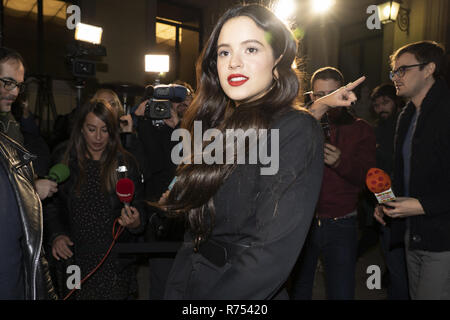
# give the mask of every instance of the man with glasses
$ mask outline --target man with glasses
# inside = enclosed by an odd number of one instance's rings
[[[310,108],[316,119],[321,119],[326,138],[324,149],[324,172],[320,196],[316,208],[316,214],[304,246],[292,275],[292,289],[291,298],[300,300],[311,299],[315,272],[319,257],[321,256],[326,276],[326,287],[327,299],[353,299],[355,290],[355,279],[357,248],[358,239],[357,234],[357,208],[358,194],[363,189],[367,169],[375,166],[375,135],[371,126],[363,120],[356,118],[348,111],[347,107],[331,107],[327,105],[323,107],[318,104],[318,100],[337,90],[346,91],[346,87],[342,87],[344,82],[343,76],[337,68],[325,67],[316,71],[311,78],[311,94],[312,104]],[[344,98],[356,100],[356,96],[350,90]]]
[[[14,140],[22,144],[24,143],[24,139],[20,130],[20,126],[11,113],[11,106],[16,99],[18,95],[24,88],[24,64],[20,55],[6,48],[1,48],[1,56],[6,56],[9,58],[1,59],[0,64],[0,132],[2,132]]]
[[[47,263],[42,247],[43,228],[42,223],[42,206],[40,201],[43,182],[47,192],[54,182],[44,179],[40,180],[41,184],[34,181],[34,173],[31,161],[34,157],[19,142],[14,140],[15,131],[8,127],[6,132],[14,137],[9,137],[0,131],[0,272],[0,300],[7,299],[39,299],[56,298],[52,284],[49,276]],[[10,113],[11,106],[23,85],[24,75],[24,61],[18,53],[10,49],[0,47],[0,111],[3,117]]]
[[[20,125],[16,120],[11,111],[12,105],[16,100],[19,94],[25,90],[24,76],[25,72],[24,61],[21,55],[17,52],[11,49],[4,47],[0,47],[0,132],[6,135],[23,146],[27,144],[22,133]],[[38,193],[41,200],[52,196],[57,190],[57,186],[56,182],[46,179],[35,179],[34,184],[35,188]],[[49,167],[45,160],[41,163],[45,167]],[[45,150],[42,150],[41,157],[45,156]],[[32,157],[37,163],[36,155]]]
[[[391,78],[396,88],[397,95],[406,99],[408,103],[400,114],[396,131],[393,188],[397,198],[394,202],[390,202],[388,207],[376,207],[375,218],[384,225],[383,215],[387,215],[392,218],[391,227],[392,231],[391,246],[398,245],[404,239],[411,299],[450,299],[450,124],[450,92],[445,81],[442,77],[444,69],[445,53],[441,45],[431,41],[422,41],[407,45],[397,50],[391,57]]]

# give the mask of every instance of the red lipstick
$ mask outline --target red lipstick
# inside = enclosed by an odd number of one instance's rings
[[[228,76],[227,80],[228,80],[229,85],[234,86],[239,86],[245,83],[249,78],[241,74],[233,74],[229,76]]]

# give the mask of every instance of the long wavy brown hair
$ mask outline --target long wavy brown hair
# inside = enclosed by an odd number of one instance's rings
[[[228,10],[219,20],[213,31],[197,62],[197,91],[196,96],[183,118],[182,127],[188,130],[193,138],[194,121],[201,121],[203,130],[215,128],[223,132],[227,129],[268,129],[276,115],[285,112],[294,107],[294,102],[299,96],[300,86],[297,73],[292,67],[297,51],[297,43],[291,31],[268,9],[260,5],[239,5]],[[254,101],[241,103],[237,109],[232,100],[227,97],[220,85],[217,67],[217,44],[219,35],[223,26],[229,19],[245,16],[250,18],[262,29],[266,32],[271,46],[276,63],[272,71],[273,79],[272,85],[264,96]],[[186,215],[187,222],[197,245],[209,236],[213,227],[215,211],[213,197],[226,179],[236,166],[236,164],[195,164],[191,160],[191,164],[181,164],[177,170],[177,181],[171,191],[166,203],[162,207],[173,213]],[[274,75],[276,69],[279,76]]]
[[[100,176],[100,181],[103,191],[108,193],[114,190],[118,179],[116,169],[118,166],[118,159],[121,158],[126,167],[133,159],[132,155],[127,152],[122,146],[120,141],[118,120],[115,112],[111,106],[102,100],[92,100],[82,106],[77,112],[75,123],[71,133],[70,139],[65,153],[63,162],[68,165],[71,159],[76,159],[79,170],[79,178],[77,181],[75,191],[79,192],[81,186],[86,180],[86,160],[94,158],[88,149],[85,139],[82,133],[82,128],[85,122],[87,115],[91,112],[106,124],[109,136],[108,143],[99,160],[101,169]]]

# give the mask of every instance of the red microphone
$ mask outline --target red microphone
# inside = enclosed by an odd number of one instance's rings
[[[369,190],[374,193],[377,199],[380,204],[395,200],[395,196],[391,188],[391,180],[389,176],[386,172],[381,169],[377,168],[372,168],[368,170],[366,177],[366,184]]]
[[[128,178],[123,178],[119,180],[118,181],[116,185],[116,193],[122,203],[123,202],[127,207],[133,198],[135,190],[135,187],[133,181]]]

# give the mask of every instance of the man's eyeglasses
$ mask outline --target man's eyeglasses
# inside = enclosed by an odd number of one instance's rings
[[[10,91],[15,89],[17,87],[19,88],[19,92],[23,92],[25,88],[26,84],[24,82],[20,83],[16,82],[16,81],[4,78],[0,78],[0,82],[1,80],[3,82],[3,86],[6,90]]]
[[[401,66],[395,70],[390,71],[389,76],[392,81],[395,75],[400,78],[401,78],[404,76],[407,69],[418,66],[423,66],[429,63],[419,63],[421,64],[417,64],[411,65]]]

